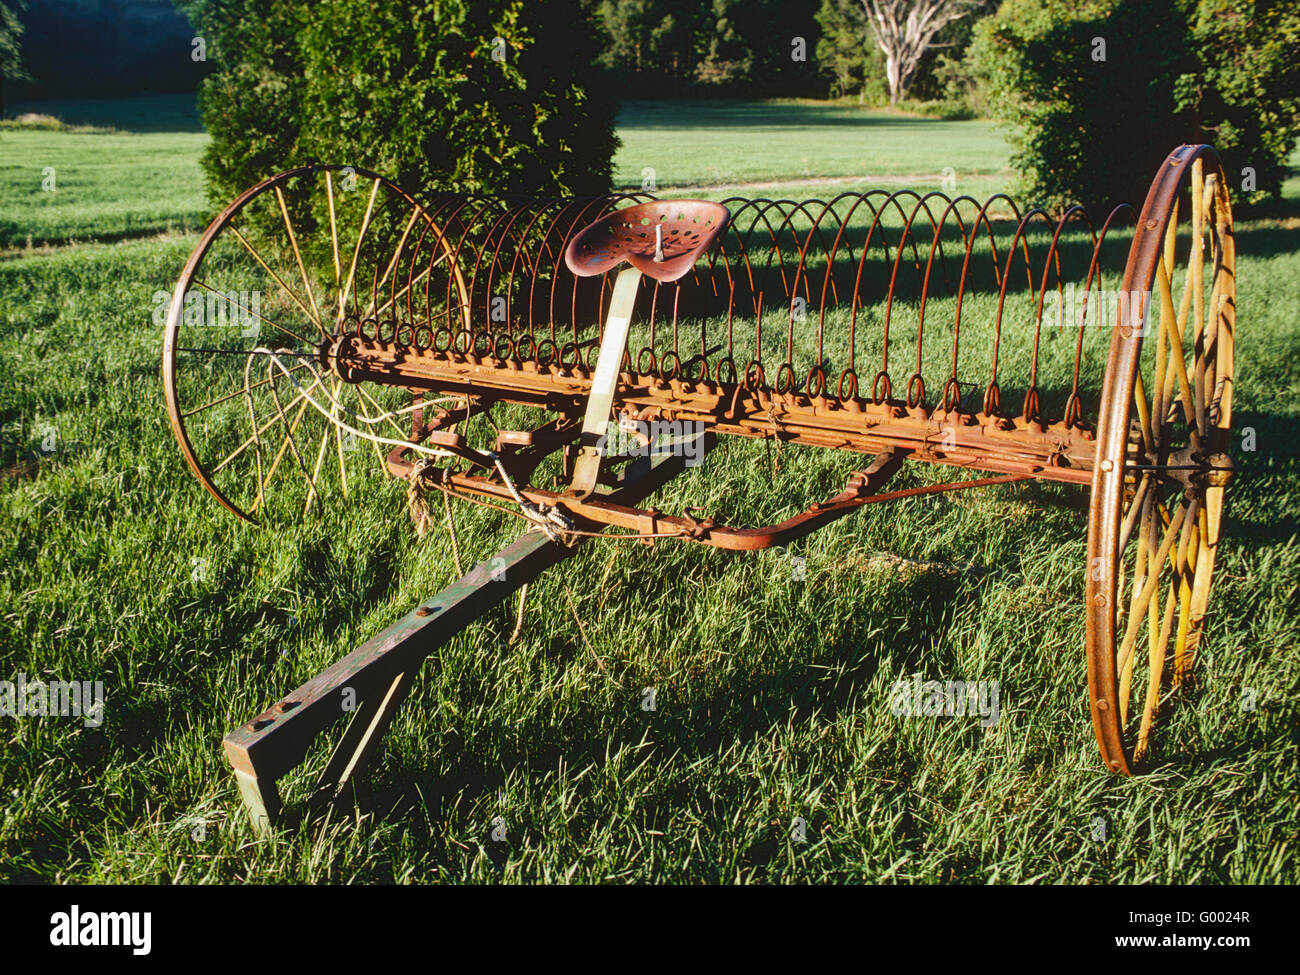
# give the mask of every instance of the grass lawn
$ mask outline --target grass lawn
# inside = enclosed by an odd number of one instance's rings
[[[1000,131],[990,121],[941,121],[884,110],[863,110],[851,106],[796,102],[699,102],[683,113],[680,103],[656,101],[627,101],[619,114],[618,133],[623,143],[615,159],[614,184],[619,189],[639,189],[651,170],[660,193],[673,194],[683,189],[710,198],[710,190],[742,195],[830,197],[841,191],[903,184],[937,190],[946,177],[957,182],[958,191],[986,198],[1009,180],[1009,151]]]
[[[631,101],[619,113],[619,134],[623,143],[615,159],[614,184],[619,189],[637,189],[652,175],[658,193],[669,195],[685,190],[700,198],[719,199],[732,194],[808,197],[831,196],[843,191],[904,185],[923,191],[943,185],[982,198],[1004,189],[1010,175],[1007,149],[999,132],[987,121],[944,122],[897,113],[814,103],[699,102],[684,112],[672,102]],[[10,116],[31,112],[53,115],[80,132],[0,127],[0,250],[74,241],[106,240],[179,230],[198,230],[213,213],[205,197],[198,159],[207,141],[190,96],[144,96],[100,101],[86,99],[12,105]],[[45,189],[51,167],[54,172],[54,191]]]
[[[28,112],[54,114],[76,132],[0,127],[0,242],[0,249],[74,241],[116,239],[172,230],[197,230],[204,224],[207,210],[198,158],[207,142],[190,96],[153,96],[99,101],[85,100],[12,105],[12,116]]]
[[[168,427],[159,378],[161,332],[150,324],[153,292],[171,288],[205,216],[196,160],[205,136],[184,127],[144,132],[101,107],[67,119],[129,130],[116,135],[0,130],[1,244],[148,236],[9,254],[0,266],[0,678],[103,679],[108,694],[103,728],[55,718],[0,721],[0,881],[846,881],[1297,882],[1296,841],[1300,462],[1294,430],[1300,419],[1300,178],[1290,180],[1282,214],[1239,224],[1238,424],[1256,431],[1258,451],[1239,455],[1199,687],[1167,726],[1170,758],[1147,776],[1120,780],[1102,769],[1088,717],[1083,649],[1084,491],[1021,485],[869,508],[787,549],[740,557],[688,545],[591,545],[531,586],[523,632],[512,646],[513,602],[458,636],[424,670],[386,742],[365,816],[294,821],[268,842],[253,837],[219,744],[222,735],[395,620],[456,575],[446,532],[415,539],[400,484],[379,474],[287,531],[243,526],[220,510],[188,474]],[[660,187],[784,182],[810,196],[831,194],[806,176],[936,179],[944,167],[992,185],[1005,178],[1006,148],[986,123],[927,121],[833,107],[635,103],[624,111],[617,181],[630,186],[652,165]],[[859,458],[787,446],[777,474],[762,443],[733,443],[655,498],[661,509],[724,505],[732,523],[762,524],[837,489]],[[919,672],[930,678],[999,680],[1002,714],[996,725],[897,718],[887,706],[890,684]],[[456,517],[464,564],[489,557],[518,533],[515,520],[477,508]],[[59,169],[58,204],[8,191],[46,164]],[[308,791],[307,769],[284,784],[290,802]],[[506,822],[506,843],[488,840],[496,816]],[[7,469],[39,457],[34,477]],[[940,475],[909,470],[902,487]],[[656,710],[642,710],[645,688],[655,687]],[[790,838],[796,816],[805,822],[805,842]],[[77,200],[103,208],[83,220]]]

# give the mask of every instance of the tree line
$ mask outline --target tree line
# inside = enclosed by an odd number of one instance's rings
[[[736,94],[767,96],[851,97],[862,103],[939,102],[948,113],[970,114],[969,85],[959,66],[971,38],[973,21],[996,8],[996,0],[591,0],[585,5],[591,22],[601,39],[599,63],[609,74],[609,81],[621,95],[715,96]]]
[[[871,105],[892,103],[950,118],[983,114],[1008,124],[1021,199],[1053,207],[1139,201],[1164,152],[1182,142],[1212,142],[1223,155],[1235,201],[1250,204],[1278,198],[1300,133],[1300,5],[1293,0],[742,0],[231,0],[176,0],[192,27],[178,35],[176,56],[191,59],[190,29],[203,43],[209,72],[200,85],[200,108],[212,141],[204,164],[216,199],[223,199],[278,168],[309,159],[348,159],[393,175],[412,190],[432,186],[481,192],[598,192],[610,185],[615,97],[832,96]],[[95,95],[111,89],[93,69],[32,63],[22,34],[34,24],[21,0],[0,0],[0,78],[83,78]],[[114,10],[154,8],[147,0],[47,0],[41,10],[88,11],[101,19]],[[63,23],[46,29],[65,58],[77,59],[77,31]],[[112,64],[125,71],[132,62],[115,46]],[[133,32],[116,30],[97,35],[127,41]],[[139,41],[158,44],[157,31]]]
[[[938,31],[907,37],[905,15],[891,36],[881,35],[869,10],[897,18],[900,0],[580,0],[576,15],[594,39],[594,66],[602,73],[601,86],[619,97],[806,97],[849,96],[873,105],[912,96],[914,102],[950,97],[942,65],[959,59],[970,38],[971,15],[991,10],[995,0],[925,0],[922,6],[939,11]],[[40,0],[0,0],[0,97],[21,100],[194,90],[209,69],[205,53],[193,46],[211,9],[219,18],[222,0]],[[888,75],[894,64],[881,45],[886,36],[894,37],[902,59],[892,85]],[[328,17],[331,3],[318,4],[321,16]]]

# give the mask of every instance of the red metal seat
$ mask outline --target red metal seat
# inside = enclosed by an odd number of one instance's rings
[[[595,276],[627,261],[647,276],[659,281],[674,281],[684,276],[699,258],[725,230],[730,220],[729,211],[721,204],[695,200],[662,200],[637,205],[612,212],[584,228],[571,241],[565,252],[566,265],[578,276]]]

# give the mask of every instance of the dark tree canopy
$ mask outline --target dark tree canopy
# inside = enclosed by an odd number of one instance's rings
[[[25,0],[0,0],[0,113],[3,113],[6,91],[6,83],[22,79],[27,77],[21,54],[21,48],[23,25],[18,16],[19,11],[25,8]]]
[[[1103,207],[1122,201],[1140,204],[1154,172],[1169,150],[1180,143],[1207,142],[1216,146],[1223,158],[1230,188],[1238,202],[1255,203],[1278,195],[1300,128],[1300,4],[1286,0],[1007,0],[994,16],[978,23],[971,54],[995,115],[1013,124],[1014,163],[1021,176],[1020,192],[1030,200],[1058,207],[1074,202]]]
[[[592,18],[603,35],[599,63],[609,70],[620,94],[632,97],[659,97],[683,95],[821,95],[826,91],[827,72],[814,55],[821,30],[816,17],[817,0],[598,0],[590,4]]]
[[[410,191],[596,193],[608,190],[615,142],[612,105],[593,74],[597,43],[577,0],[427,0],[406,3],[395,0],[208,0],[189,9],[211,46],[217,69],[201,86],[200,105],[212,142],[203,159],[214,200],[224,200],[270,173],[312,160],[357,165],[389,175]]]

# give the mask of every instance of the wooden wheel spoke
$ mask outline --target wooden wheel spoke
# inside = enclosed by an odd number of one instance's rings
[[[1148,560],[1150,535],[1153,522],[1154,492],[1144,492],[1140,504],[1135,496],[1130,514],[1140,514],[1141,518],[1135,557],[1133,584],[1133,596],[1129,609],[1129,619],[1140,618],[1137,609],[1137,597],[1145,586],[1149,568]],[[1121,723],[1127,722],[1131,682],[1133,673],[1134,655],[1130,646],[1128,653],[1122,655],[1119,664],[1120,677],[1119,700]],[[1145,478],[1144,485],[1149,486],[1150,480]],[[1124,549],[1121,545],[1121,565]],[[1120,585],[1117,590],[1122,593],[1124,588]],[[1131,519],[1127,530],[1132,531]]]
[[[1170,363],[1173,367],[1173,377],[1166,377],[1165,382],[1167,387],[1172,385],[1173,378],[1176,377],[1181,404],[1187,425],[1191,428],[1196,428],[1197,414],[1192,395],[1190,381],[1183,350],[1182,338],[1173,309],[1168,277],[1162,263],[1157,270],[1157,284],[1162,306],[1161,321],[1163,340],[1168,342]]]
[[[318,328],[323,336],[327,335],[324,329],[297,295],[284,281],[265,261],[260,254],[234,225],[232,221],[228,226],[230,230],[240,242],[289,297]]]
[[[1137,488],[1131,501],[1129,511],[1126,515],[1121,529],[1118,549],[1119,557],[1122,559],[1138,516],[1144,507],[1147,492],[1150,488],[1152,481],[1151,475],[1143,471]]]
[[[1190,635],[1191,619],[1192,582],[1200,547],[1200,535],[1199,528],[1189,521],[1193,526],[1192,531],[1193,539],[1187,546],[1182,563],[1182,570],[1178,577],[1177,586],[1179,604],[1174,659],[1174,686],[1180,685],[1185,677],[1188,663],[1188,640]]]
[[[289,427],[270,468],[265,478],[260,480],[258,494],[253,504],[253,510],[257,510],[264,502],[266,489],[274,475],[286,451],[290,446],[292,435],[296,430],[298,425],[308,406],[304,395],[298,411]],[[282,418],[277,417],[272,422]]]
[[[309,480],[309,492],[304,507],[304,515],[308,512],[317,493],[316,484],[319,480],[330,437],[331,428],[338,430],[333,423],[327,422],[324,427],[311,478]]]
[[[229,455],[214,467],[211,472],[214,475],[218,473],[251,445],[258,441],[261,435],[282,418],[278,415],[272,417],[260,426],[254,426],[254,432]],[[290,409],[296,404],[306,399],[306,394],[310,392],[317,383],[313,383],[305,391],[301,391],[286,405],[285,409]],[[261,385],[267,381],[260,381],[256,385]],[[242,394],[246,391],[242,389],[238,392]],[[250,384],[249,389],[254,387]]]
[[[391,411],[386,410],[359,384],[355,387],[360,397],[364,397],[378,412],[378,416],[375,419],[382,417],[395,429],[397,437],[405,439],[406,433],[396,422],[392,417]],[[368,415],[366,419],[371,419]]]
[[[1167,526],[1163,538],[1152,561],[1152,571],[1135,597],[1130,609],[1128,624],[1118,657],[1121,669],[1126,665],[1128,657],[1132,654],[1143,618],[1146,614],[1160,579],[1160,566],[1168,558],[1177,538],[1187,511],[1187,505],[1180,505]]]
[[[277,456],[277,464],[286,447],[292,455],[300,472],[307,481],[309,488],[309,499],[315,491],[315,484],[312,477],[307,471],[306,466],[298,449],[295,437],[297,427],[309,404],[309,393],[322,382],[318,375],[310,387],[303,392],[303,401],[298,414],[292,424],[285,422],[286,433]],[[285,421],[285,412],[279,401],[279,395],[273,382],[270,388],[272,396],[276,404],[278,417],[281,421]],[[276,364],[271,360],[268,364],[268,375],[270,375]],[[265,482],[259,492],[259,498],[265,492]],[[274,467],[267,477],[267,483],[274,473]]]
[[[1135,760],[1141,761],[1148,747],[1150,731],[1158,708],[1160,687],[1163,673],[1166,648],[1172,627],[1175,595],[1171,588],[1166,603],[1166,607],[1158,635],[1151,646],[1146,697],[1134,752]]]
[[[1147,400],[1144,384],[1140,372],[1135,375],[1134,401],[1138,410],[1140,426],[1144,449],[1150,454],[1153,450],[1155,441],[1151,407]]]
[[[371,299],[362,317],[367,317],[373,313],[378,314],[374,309],[379,292],[387,282],[400,257],[410,231],[421,212],[417,209],[412,211],[411,216],[396,246],[383,274],[373,287]]]
[[[357,393],[356,415],[360,417],[367,426],[371,425],[370,421],[374,419],[366,412],[365,405],[362,401],[360,385],[354,385],[349,388],[353,390]],[[376,440],[370,438],[366,438],[374,450],[376,458],[382,470],[384,466],[385,460],[379,444]]]
[[[187,418],[202,412],[236,397],[243,395],[252,390],[266,385],[273,380],[267,378],[242,387],[237,390],[190,410],[181,412],[181,418]],[[291,373],[306,368],[306,363],[300,363],[285,371]]]
[[[349,272],[340,297],[340,312],[339,325],[341,325],[354,287],[358,261],[364,239],[368,230],[373,211],[374,203],[380,183],[380,179],[375,179],[372,188],[356,243]]]
[[[338,321],[341,323],[345,316],[345,311],[341,286],[341,268],[339,252],[336,213],[331,171],[326,170],[325,174],[330,224],[331,240],[334,274],[334,283],[339,300]]]
[[[338,400],[341,384],[341,380],[336,377],[334,380],[331,413],[331,418],[335,436],[341,488],[344,496],[348,496],[348,486],[341,429],[337,421],[338,415]]]
[[[319,311],[302,258],[281,188],[277,185],[274,190],[280,210],[307,296],[312,308],[314,323],[323,330]]]
[[[404,295],[408,293],[414,285],[423,280],[431,274],[433,269],[444,259],[441,256],[430,263],[428,267],[408,283],[374,311],[374,315],[379,315]]]
[[[305,337],[273,321],[250,309],[231,298],[228,293],[213,288],[201,279],[196,278],[193,283],[213,294],[237,308],[257,318],[291,338],[295,339],[306,347],[312,345]]]

